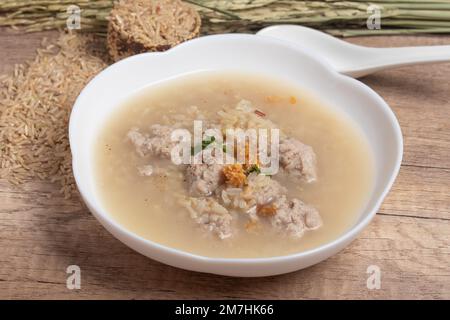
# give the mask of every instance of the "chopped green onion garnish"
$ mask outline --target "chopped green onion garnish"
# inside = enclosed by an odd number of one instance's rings
[[[199,146],[193,147],[191,147],[191,155],[195,155],[196,154],[200,151],[206,149],[209,145],[215,141],[215,137],[213,136],[211,136],[202,141],[201,145],[201,149],[200,150]]]
[[[252,172],[256,172],[258,174],[262,173],[261,172],[261,171],[258,165],[256,164],[252,165],[246,172],[247,176],[248,175],[252,173]]]

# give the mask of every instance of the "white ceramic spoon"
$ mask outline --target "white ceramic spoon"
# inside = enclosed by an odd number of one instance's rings
[[[256,34],[260,35],[274,37],[280,39],[290,41],[308,49],[326,60],[339,72],[355,78],[361,77],[382,70],[397,67],[409,65],[442,62],[450,61],[450,45],[436,46],[409,47],[391,48],[374,48],[359,46],[346,42],[322,32],[310,28],[294,25],[278,25],[268,27],[261,30]]]

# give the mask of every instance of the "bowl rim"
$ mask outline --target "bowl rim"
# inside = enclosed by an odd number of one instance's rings
[[[71,112],[69,122],[69,139],[72,156],[72,169],[76,184],[81,196],[87,205],[90,211],[103,226],[116,238],[130,247],[131,246],[120,239],[123,237],[127,237],[140,244],[157,251],[162,251],[174,256],[184,259],[189,259],[195,262],[206,263],[211,265],[218,264],[226,266],[237,265],[259,265],[291,262],[317,254],[350,242],[367,226],[376,214],[384,199],[390,190],[399,172],[403,155],[403,137],[399,123],[394,113],[387,103],[372,89],[364,83],[335,71],[327,61],[319,57],[307,48],[274,38],[261,35],[233,33],[231,34],[207,35],[184,42],[164,52],[151,52],[138,54],[119,61],[107,67],[90,80],[76,99]],[[331,241],[314,248],[286,255],[251,258],[228,258],[203,256],[167,246],[140,236],[129,230],[112,218],[102,206],[97,206],[94,200],[94,196],[84,191],[84,186],[79,176],[80,168],[78,164],[76,151],[74,146],[76,142],[75,133],[77,122],[81,120],[78,115],[81,111],[83,98],[88,90],[96,86],[101,79],[107,76],[117,67],[148,56],[163,55],[172,55],[193,43],[207,41],[218,38],[229,40],[247,38],[252,41],[264,42],[270,45],[283,46],[306,55],[324,68],[336,81],[349,83],[371,96],[382,109],[387,117],[394,132],[397,146],[394,170],[390,174],[388,181],[383,190],[372,207],[363,211],[364,217],[347,230]],[[120,238],[114,234],[111,229],[120,234]],[[139,251],[132,247],[134,251]]]

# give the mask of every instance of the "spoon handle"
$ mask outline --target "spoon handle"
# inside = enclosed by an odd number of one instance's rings
[[[341,65],[338,71],[341,73],[354,77],[359,77],[373,73],[381,70],[410,65],[443,62],[450,61],[450,45],[444,45],[440,46],[405,47],[395,48],[373,48],[359,47],[364,48],[360,53],[359,62],[350,64],[351,65]]]
[[[279,25],[267,27],[261,30],[256,34],[260,35],[273,37],[290,42],[308,49],[316,55],[321,57],[329,62],[332,67],[339,72],[355,78],[361,77],[382,70],[402,66],[417,64],[443,62],[450,61],[450,45],[413,47],[387,48],[373,48],[352,44],[317,30],[297,25]]]

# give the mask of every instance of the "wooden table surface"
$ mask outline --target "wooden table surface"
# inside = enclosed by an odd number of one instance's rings
[[[46,197],[55,187],[44,183],[32,182],[25,185],[23,190],[12,189],[6,181],[0,180],[0,298],[52,299],[61,298],[77,299],[114,298],[134,299],[151,298],[173,299],[220,298],[269,299],[408,299],[450,299],[450,63],[437,65],[417,66],[382,72],[367,77],[361,80],[378,92],[393,109],[400,122],[405,142],[403,163],[397,181],[373,221],[353,243],[340,253],[319,264],[301,271],[279,276],[260,278],[232,278],[191,272],[167,266],[147,258],[133,251],[111,236],[77,200],[65,200],[59,197]],[[0,29],[0,74],[11,71],[14,64],[33,58],[43,34],[16,35]],[[356,37],[348,41],[371,46],[390,46],[450,44],[450,36]],[[77,264],[81,269],[81,290],[69,290],[66,286],[66,267]],[[381,272],[381,289],[367,289],[367,267],[377,265]],[[48,32],[46,36],[54,37],[54,33]]]

